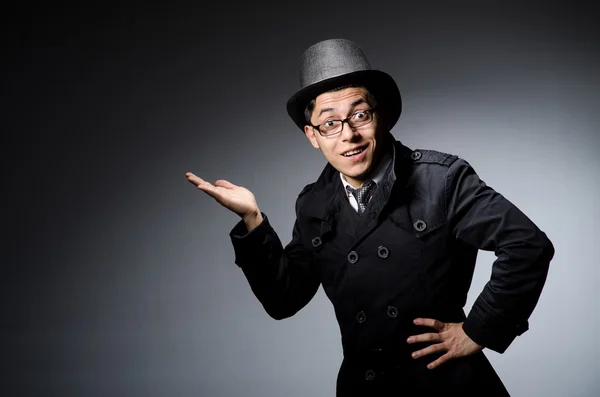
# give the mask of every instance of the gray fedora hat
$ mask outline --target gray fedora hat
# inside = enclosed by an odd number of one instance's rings
[[[303,131],[306,121],[304,112],[308,103],[319,95],[338,87],[351,84],[362,85],[368,88],[380,104],[386,106],[390,112],[390,130],[401,116],[402,104],[399,90],[393,78],[385,72],[372,69],[362,49],[354,42],[344,39],[330,39],[317,43],[306,49],[300,60],[300,82],[301,88],[287,101],[287,112],[298,127]]]

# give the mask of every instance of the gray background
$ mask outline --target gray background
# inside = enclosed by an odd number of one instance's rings
[[[7,9],[2,16],[2,238],[0,256],[0,396],[332,396],[342,355],[339,332],[331,305],[321,290],[307,307],[291,319],[276,321],[267,317],[235,263],[228,233],[238,219],[188,183],[183,174],[190,170],[211,181],[222,178],[251,189],[285,244],[291,239],[295,198],[304,185],[314,181],[326,163],[285,114],[285,102],[298,87],[297,62],[303,50],[317,41],[335,37],[350,38],[363,47],[373,66],[394,75],[404,97],[404,112],[392,134],[409,147],[434,149],[459,155],[472,163],[482,179],[522,209],[554,241],[556,252],[545,288],[527,331],[503,354],[487,354],[513,396],[598,396],[599,315],[597,246],[599,241],[600,121],[600,49],[592,7],[564,1],[551,4],[494,2],[434,2],[358,3],[345,1],[338,4],[311,2],[236,5],[227,2],[191,9],[101,7],[73,9],[47,8]],[[493,253],[481,252],[467,310],[490,275]]]

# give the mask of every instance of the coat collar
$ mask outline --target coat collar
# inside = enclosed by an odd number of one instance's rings
[[[331,164],[327,164],[305,199],[299,210],[303,215],[329,221],[335,212],[336,204],[345,199],[343,186],[339,176],[339,172]],[[391,194],[396,194],[403,191],[408,181],[411,171],[411,166],[412,161],[410,157],[412,150],[405,146],[399,141],[395,139],[391,133],[389,133],[387,142],[395,147],[395,152],[393,159],[393,173],[391,177],[393,182]],[[387,198],[390,197],[388,193]]]

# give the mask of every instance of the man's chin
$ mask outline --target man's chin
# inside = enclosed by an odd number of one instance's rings
[[[368,176],[370,171],[369,162],[367,162],[360,164],[356,164],[354,167],[350,166],[349,168],[348,164],[340,163],[336,164],[329,162],[333,167],[344,175],[351,178],[358,179]]]
[[[353,178],[358,179],[365,178],[369,175],[370,169],[371,168],[363,166],[358,169],[355,169],[359,167],[357,167],[353,169],[349,169],[347,175]]]
[[[348,178],[351,178],[355,180],[362,181],[366,180],[369,174],[368,169],[367,171],[357,172],[350,172],[346,173],[342,172],[342,174]]]

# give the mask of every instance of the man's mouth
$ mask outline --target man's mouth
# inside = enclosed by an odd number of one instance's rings
[[[347,157],[352,157],[358,155],[363,152],[366,148],[366,146],[363,146],[363,147],[355,149],[342,153],[342,156]]]

